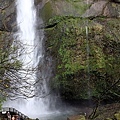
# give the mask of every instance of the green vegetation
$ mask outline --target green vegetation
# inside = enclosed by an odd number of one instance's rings
[[[4,97],[0,95],[0,109],[1,111],[2,104],[5,100],[5,98]]]
[[[16,74],[19,69],[21,68],[22,64],[18,59],[17,61],[17,53],[16,55],[18,48],[19,44],[17,47],[17,45],[13,46],[15,45],[11,45],[11,42],[7,39],[3,39],[8,37],[6,36],[9,36],[9,34],[7,34],[4,32],[0,32],[1,37],[0,42],[0,108],[2,104],[2,103],[8,95],[10,93],[12,93],[12,89],[14,88],[11,88],[11,84],[13,84],[13,82],[12,82],[15,78],[18,79],[17,76],[17,74]]]
[[[120,79],[120,55],[119,57],[120,49],[120,43],[119,34],[120,32],[118,28],[120,28],[119,21],[120,20],[114,19],[98,18],[94,20],[89,20],[80,18],[76,18],[71,16],[61,17],[60,16],[49,20],[46,30],[48,38],[47,45],[47,49],[54,58],[55,56],[57,60],[56,67],[56,78],[55,78],[57,86],[60,88],[61,96],[65,99],[88,99],[90,96],[103,99],[118,99],[120,96],[120,92],[119,88],[120,82],[119,77]],[[88,43],[87,41],[86,30],[86,26],[88,26]],[[87,48],[87,45],[88,45],[90,50],[88,54]],[[89,97],[88,91],[90,91],[90,95]],[[49,29],[49,25],[51,26]],[[51,25],[54,24],[54,26]]]

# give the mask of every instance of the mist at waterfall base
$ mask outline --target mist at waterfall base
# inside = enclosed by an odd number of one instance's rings
[[[27,96],[27,95],[31,94],[31,95],[35,94],[33,91],[33,93],[29,93],[32,91],[29,91],[31,88],[34,92],[36,88],[38,90],[36,93],[36,94],[39,93],[39,95],[43,96],[49,93],[48,82],[51,76],[51,69],[52,63],[51,65],[51,60],[49,57],[48,62],[49,66],[46,67],[45,65],[44,58],[44,49],[43,45],[44,35],[44,31],[42,30],[39,31],[39,33],[37,32],[36,25],[37,22],[36,11],[34,4],[34,0],[16,0],[17,20],[17,26],[18,30],[16,34],[15,32],[14,39],[15,37],[15,43],[16,41],[20,43],[21,43],[21,48],[18,52],[18,60],[20,60],[23,64],[22,70],[23,69],[27,71],[25,74],[25,71],[20,71],[21,73],[21,78],[26,78],[24,79],[27,81],[22,80],[21,80],[23,83],[23,87],[25,84],[24,82],[33,83],[35,83],[37,79],[36,73],[39,74],[40,79],[41,77],[40,84],[38,81],[37,87],[29,86],[29,88],[29,89],[26,90],[25,88],[22,88],[22,85],[20,86],[21,88],[19,88],[20,91]],[[51,96],[49,94],[47,97],[41,98],[42,97],[37,98],[35,97],[23,99],[18,96],[15,97],[18,99],[12,100],[8,99],[3,105],[3,107],[11,107],[16,109],[23,113],[31,118],[40,118],[41,116],[41,119],[45,120],[49,119],[50,120],[62,120],[66,119],[66,115],[69,113],[71,113],[64,109],[64,111],[60,112],[60,110],[52,109],[49,107],[51,106],[53,107],[55,103],[56,100],[54,99],[53,98],[51,103],[50,100]],[[31,70],[38,68],[39,65],[42,69],[41,69],[36,72]],[[19,55],[21,51],[25,51],[21,54],[23,55]],[[43,23],[42,22],[42,19],[40,18],[39,22]]]

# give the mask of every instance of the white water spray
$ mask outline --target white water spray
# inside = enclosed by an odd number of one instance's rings
[[[26,82],[30,84],[34,84],[36,81],[36,70],[39,63],[40,65],[40,61],[42,62],[44,57],[43,52],[43,47],[42,47],[44,35],[42,30],[40,38],[37,33],[36,26],[36,21],[37,23],[36,16],[36,12],[34,4],[34,0],[16,0],[17,12],[17,24],[18,30],[16,34],[15,35],[15,41],[19,41],[19,42],[23,48],[18,51],[18,58],[22,63],[23,61],[23,68],[22,66],[23,71],[19,71],[21,72],[21,78],[24,78],[25,78]],[[25,99],[27,100],[18,99],[14,101],[8,100],[3,106],[12,107],[31,117],[36,117],[41,114],[48,114],[48,112],[49,100],[44,98],[37,98],[34,97],[30,98]],[[39,93],[42,97],[43,95],[48,93],[48,89],[46,83],[46,79],[45,81],[46,76],[44,73],[45,68],[41,73],[39,73],[42,80],[42,86],[40,86],[40,90]],[[21,87],[20,90],[22,93],[23,94],[27,96],[31,95],[31,96],[35,94],[35,89],[37,88],[29,86],[27,90],[24,88]],[[22,85],[24,86],[27,85],[23,83]],[[21,52],[22,50],[22,54],[21,56]],[[38,52],[39,49],[39,54]],[[23,79],[21,80],[24,81]]]

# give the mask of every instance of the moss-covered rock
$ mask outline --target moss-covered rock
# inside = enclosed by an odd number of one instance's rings
[[[118,112],[114,115],[116,120],[120,120],[120,111]]]
[[[101,93],[107,88],[108,88],[119,79],[119,75],[120,70],[118,67],[120,64],[119,52],[120,42],[119,35],[120,31],[119,19],[109,19],[99,18],[92,20],[84,19],[77,17],[73,17],[68,16],[64,17],[55,17],[54,19],[50,19],[48,24],[46,27],[46,32],[48,37],[47,44],[47,50],[51,55],[55,57],[57,63],[56,64],[56,81],[59,85],[61,94],[65,99],[72,99],[89,98],[89,95],[97,97],[100,97]],[[109,91],[108,92],[114,96],[119,98],[119,88],[118,90],[119,83],[118,83]],[[106,94],[106,98],[109,97]]]
[[[49,19],[52,18],[52,17],[57,15],[62,16],[81,16],[87,9],[90,5],[92,3],[87,4],[87,2],[82,0],[73,0],[75,1],[69,0],[43,0],[42,5],[43,6],[41,10],[40,8],[40,14],[42,14],[42,17],[45,22]]]
[[[49,20],[48,19],[52,18],[52,17],[57,15],[62,16],[71,16],[78,17],[82,16],[83,17],[87,17],[92,18],[100,16],[109,17],[120,17],[120,6],[119,2],[117,2],[114,0],[36,0],[37,4],[40,6],[40,10],[39,13],[42,14],[42,17],[45,22]]]

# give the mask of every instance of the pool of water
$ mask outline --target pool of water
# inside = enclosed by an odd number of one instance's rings
[[[55,114],[47,115],[39,117],[39,120],[67,120],[67,117],[71,115],[73,114],[71,113],[72,114],[68,113],[70,114],[66,113],[65,114],[61,113],[57,114],[59,113]],[[64,112],[64,111],[63,110],[63,112]]]
[[[68,115],[67,117],[67,115],[61,115],[63,114],[59,115],[52,115],[41,117],[40,116],[39,120],[67,120]]]
[[[73,115],[77,115],[78,113],[78,111],[74,109],[66,110],[64,109],[60,111],[51,112],[50,114],[40,115],[41,116],[37,118],[39,118],[39,120],[67,120],[68,117]]]

